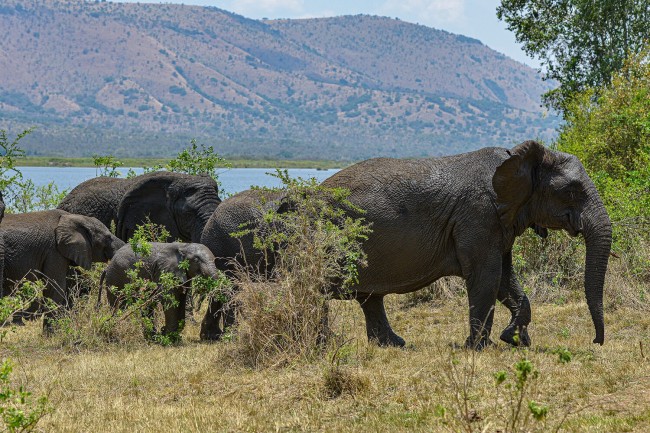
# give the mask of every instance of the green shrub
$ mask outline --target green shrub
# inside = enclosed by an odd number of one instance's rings
[[[323,188],[314,180],[290,179],[286,171],[278,171],[277,175],[284,184],[289,210],[280,213],[272,210],[265,213],[256,227],[246,229],[236,235],[253,234],[255,247],[273,255],[274,267],[270,275],[243,268],[237,275],[236,284],[239,288],[234,301],[239,309],[236,330],[238,352],[246,363],[258,366],[286,364],[299,359],[312,359],[320,357],[326,350],[331,336],[328,302],[332,290],[345,290],[357,281],[358,267],[365,265],[365,255],[360,245],[370,231],[369,226],[362,216],[363,212],[347,201],[348,190]],[[358,216],[350,216],[350,210]]]

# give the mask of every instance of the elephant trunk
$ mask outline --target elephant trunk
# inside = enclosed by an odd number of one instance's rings
[[[604,340],[603,292],[606,270],[611,249],[612,235],[612,229],[610,219],[600,198],[596,196],[592,203],[583,214],[583,234],[585,239],[586,249],[585,276],[584,282],[586,299],[594,324],[596,336],[593,342],[602,345]]]
[[[204,203],[199,209],[197,215],[196,220],[191,233],[191,242],[200,243],[203,230],[208,221],[217,207],[221,202],[218,198],[217,200],[212,200],[208,203]]]
[[[112,259],[116,252],[125,245],[124,241],[114,236],[113,235],[111,242],[110,247],[109,247],[106,255],[108,260]]]

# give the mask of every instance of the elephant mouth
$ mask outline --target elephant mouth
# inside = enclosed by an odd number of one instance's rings
[[[567,213],[559,215],[555,219],[560,222],[553,224],[537,224],[541,227],[546,229],[559,230],[564,230],[568,232],[570,236],[575,237],[582,233],[582,225],[578,219],[574,217],[572,213]]]
[[[560,229],[564,229],[568,232],[570,236],[575,237],[580,234],[582,230],[582,226],[576,219],[572,217],[572,214],[564,214],[564,223]]]

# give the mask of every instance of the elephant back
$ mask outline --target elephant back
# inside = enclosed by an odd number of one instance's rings
[[[111,228],[111,222],[117,223],[117,217],[119,205],[123,197],[131,183],[130,179],[106,177],[101,176],[91,179],[81,183],[70,192],[62,201],[57,208],[71,213],[94,217],[101,221],[106,227]]]
[[[201,243],[207,246],[217,259],[217,267],[222,270],[226,269],[233,258],[237,258],[241,261],[251,264],[258,262],[262,256],[260,252],[253,248],[253,240],[251,235],[247,235],[240,238],[235,238],[230,234],[241,231],[247,224],[255,225],[266,211],[270,209],[279,209],[285,196],[285,191],[245,190],[223,201],[216,209],[206,224],[201,237]]]

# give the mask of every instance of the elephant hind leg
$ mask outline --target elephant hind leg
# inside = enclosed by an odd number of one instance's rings
[[[375,342],[380,346],[389,346],[404,347],[405,343],[404,339],[397,335],[392,329],[388,321],[384,305],[384,295],[374,295],[370,295],[357,297],[357,300],[360,304],[365,316],[368,341]]]

